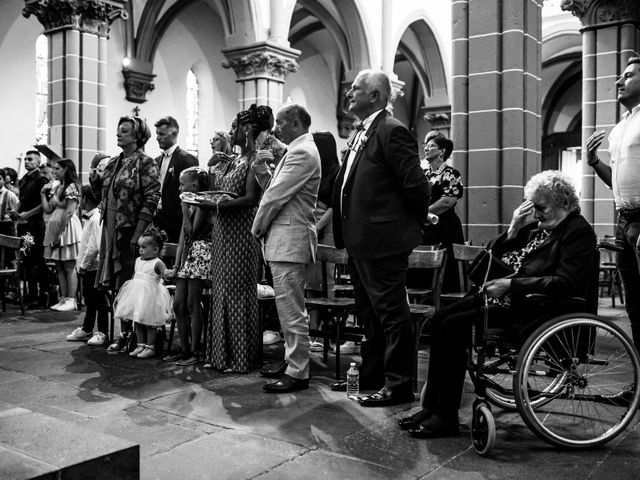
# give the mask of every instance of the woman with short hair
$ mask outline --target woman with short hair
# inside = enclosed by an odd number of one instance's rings
[[[544,171],[533,176],[524,188],[525,201],[514,211],[509,229],[490,244],[492,253],[513,268],[515,273],[506,278],[490,280],[482,288],[488,299],[489,324],[512,328],[523,341],[540,319],[541,311],[526,303],[525,296],[533,293],[549,295],[558,298],[581,297],[588,300],[597,259],[596,236],[591,226],[580,213],[579,201],[572,183],[568,176],[559,171]],[[397,421],[400,427],[409,430],[412,436],[420,438],[433,438],[453,435],[459,432],[458,416],[467,363],[467,349],[470,343],[471,326],[482,318],[483,297],[476,293],[438,311],[431,320],[432,332],[428,375],[423,394],[422,409],[414,415]]]
[[[90,178],[93,191],[101,198],[101,220],[103,224],[98,267],[96,278],[96,286],[117,292],[124,283],[132,277],[136,258],[138,254],[138,240],[151,222],[160,197],[160,185],[158,168],[154,159],[144,153],[143,148],[151,136],[151,132],[146,122],[138,117],[123,116],[119,119],[117,133],[117,142],[122,151],[119,155],[111,159],[100,176],[92,174]],[[125,349],[126,337],[121,334],[109,348],[109,352]],[[131,322],[123,323],[122,333],[132,330]]]

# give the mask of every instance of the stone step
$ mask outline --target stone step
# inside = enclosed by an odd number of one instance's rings
[[[39,479],[88,479],[97,480],[119,478],[117,479],[135,480],[139,479],[140,468],[139,445],[113,436],[89,430],[71,422],[67,422],[22,408],[8,408],[0,409],[0,478],[16,480]]]

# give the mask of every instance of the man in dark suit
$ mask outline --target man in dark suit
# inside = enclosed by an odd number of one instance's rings
[[[163,154],[155,159],[158,165],[158,170],[160,171],[161,197],[154,220],[155,225],[166,232],[168,241],[174,243],[178,243],[182,224],[182,216],[181,201],[179,197],[179,178],[182,171],[186,168],[199,165],[197,158],[177,145],[177,139],[180,127],[174,117],[167,116],[162,118],[155,123],[158,146],[163,150]]]
[[[429,196],[429,184],[420,167],[416,139],[402,123],[390,116],[386,109],[391,96],[391,85],[386,73],[366,70],[359,73],[347,95],[349,110],[363,121],[362,128],[357,130],[350,139],[334,189],[334,234],[336,246],[347,249],[350,259],[350,273],[353,283],[358,314],[364,323],[365,337],[361,347],[362,363],[360,374],[361,389],[380,389],[377,393],[359,397],[362,406],[385,406],[413,401],[411,382],[412,349],[411,322],[405,286],[409,254],[422,240],[421,226],[427,223]],[[343,382],[332,385],[333,390],[347,389]]]

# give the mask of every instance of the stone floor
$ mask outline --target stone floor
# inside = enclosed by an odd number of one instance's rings
[[[0,440],[4,421],[2,411],[19,407],[57,419],[69,429],[83,427],[99,434],[107,434],[140,445],[140,474],[143,479],[427,479],[627,479],[640,478],[640,436],[636,422],[616,440],[598,450],[583,452],[558,451],[536,438],[515,414],[495,410],[498,432],[497,446],[489,458],[478,457],[471,446],[468,433],[452,438],[428,441],[412,439],[394,425],[396,420],[416,408],[417,404],[368,410],[331,389],[333,363],[324,364],[320,354],[313,354],[311,388],[300,393],[275,395],[261,393],[265,380],[256,374],[223,374],[202,369],[200,365],[183,368],[157,360],[134,360],[122,355],[108,355],[104,349],[63,340],[79,322],[82,314],[29,311],[23,316],[11,306],[8,312],[0,315]],[[610,308],[603,299],[600,313],[626,325],[626,317],[622,307]],[[467,383],[460,419],[468,424],[473,392]],[[421,378],[425,373],[429,349],[420,354]]]

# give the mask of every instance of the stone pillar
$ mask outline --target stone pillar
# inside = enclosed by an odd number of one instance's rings
[[[466,189],[458,210],[465,227],[467,238],[477,245],[486,242],[508,227],[514,208],[522,201],[524,185],[529,177],[539,170],[541,161],[541,14],[542,0],[489,0],[481,1],[459,0],[452,3],[453,33],[453,80],[452,131],[455,148],[452,163],[461,173]]]
[[[606,3],[590,0],[575,1],[563,1],[561,7],[565,10],[570,11],[579,18],[584,26],[582,33],[583,90],[582,99],[582,143],[583,159],[586,155],[586,140],[596,130],[604,130],[609,132],[620,119],[625,109],[617,101],[615,82],[625,69],[627,59],[640,49],[640,3],[635,0],[621,0]],[[611,192],[584,161],[583,169],[581,200],[582,213],[593,225],[598,235],[613,234],[616,221],[615,206]],[[604,162],[609,162],[607,137],[598,154]]]
[[[117,18],[127,18],[120,1],[98,0],[94,1],[70,0],[26,0],[23,14],[26,18],[33,14],[43,25],[49,42],[49,62],[48,113],[50,145],[55,152],[74,161],[82,178],[95,152],[106,150],[106,117],[107,41],[110,23]]]
[[[222,65],[225,68],[232,68],[237,75],[238,91],[238,106],[240,111],[247,108],[253,103],[270,106],[275,111],[283,102],[283,87],[288,74],[296,71],[298,66],[295,60],[301,52],[297,50],[268,42],[262,42],[249,46],[222,50],[227,59]]]

